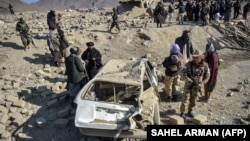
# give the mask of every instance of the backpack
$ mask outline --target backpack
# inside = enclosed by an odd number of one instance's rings
[[[172,55],[166,58],[165,59],[163,63],[162,63],[165,68],[167,68],[173,72],[178,71],[181,65],[180,60],[180,58],[176,55]]]

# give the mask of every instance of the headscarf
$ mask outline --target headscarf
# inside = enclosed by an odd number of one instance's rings
[[[213,44],[214,43],[208,42],[206,46],[206,52],[211,53],[211,52],[215,52],[215,48]]]
[[[172,46],[171,44],[170,53],[171,54],[178,54],[178,56],[182,56],[182,53],[180,52],[180,48],[178,44],[173,44]]]

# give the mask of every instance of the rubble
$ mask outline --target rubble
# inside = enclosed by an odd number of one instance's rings
[[[219,25],[212,22],[212,25],[219,31],[224,35],[221,37],[217,37],[217,39],[220,43],[221,42],[227,46],[224,47],[232,49],[246,50],[250,51],[249,45],[250,47],[250,41],[249,37],[250,33],[249,31],[250,31],[249,25],[246,25],[250,23],[245,22],[245,24],[241,21],[234,21],[233,23],[229,23],[224,25],[224,24]],[[244,29],[244,31],[241,30]]]
[[[15,31],[15,27],[16,17],[7,16],[0,20],[0,27],[4,29],[0,33],[1,37],[0,46],[2,46],[0,57],[1,64],[6,61],[3,67],[1,65],[0,80],[1,91],[0,100],[0,131],[1,139],[9,139],[10,137],[18,127],[26,128],[24,131],[17,134],[20,139],[37,140],[34,135],[28,134],[26,129],[36,132],[38,128],[42,127],[43,131],[51,129],[50,125],[58,128],[72,131],[71,133],[75,133],[71,129],[74,125],[70,122],[74,113],[66,107],[67,103],[66,78],[64,69],[55,67],[50,64],[50,53],[45,51],[47,46],[44,40],[48,34],[48,29],[46,21],[46,12],[36,14],[38,18],[29,20],[30,14],[22,13],[25,18],[32,29],[32,34],[39,48],[33,48],[28,52],[22,52],[21,42]],[[110,24],[112,10],[108,9],[101,11],[97,10],[93,12],[79,11],[66,12],[62,11],[63,15],[63,27],[73,45],[78,45],[82,48],[85,48],[85,42],[93,39],[100,50],[105,52],[103,56],[105,61],[111,58],[131,58],[131,60],[136,60],[136,56],[144,54],[158,63],[161,63],[161,59],[167,55],[169,46],[175,38],[180,35],[183,29],[191,29],[195,47],[204,49],[205,38],[210,35],[214,38],[214,42],[217,42],[217,48],[222,57],[220,62],[223,65],[228,62],[227,58],[223,58],[228,54],[222,54],[220,49],[227,48],[245,50],[249,50],[249,26],[240,21],[232,25],[213,25],[219,30],[211,30],[212,32],[221,31],[223,36],[212,36],[212,34],[203,33],[204,27],[188,26],[190,25],[166,27],[162,29],[156,29],[152,19],[148,16],[144,17],[145,10],[135,6],[131,11],[126,12],[120,15],[121,34],[110,34],[106,33],[106,29]],[[238,78],[244,81],[244,87],[239,87],[238,91],[246,94],[238,96],[236,92],[228,92],[227,89],[234,85],[229,83],[231,77],[226,76],[219,84],[220,86],[212,98],[212,104],[197,103],[197,113],[203,113],[205,117],[191,123],[202,124],[207,120],[213,124],[222,124],[220,123],[234,124],[234,121],[229,118],[233,116],[234,109],[224,110],[228,108],[241,107],[241,103],[237,101],[239,97],[247,99],[249,95],[249,77]],[[177,110],[169,114],[176,116],[170,116],[173,124],[190,124],[182,121],[178,114],[179,101],[170,103]],[[161,67],[159,64],[157,72],[160,84],[158,90],[164,95],[164,71],[159,69]],[[248,63],[243,63],[232,69],[240,73],[239,77],[247,71],[238,70],[239,66],[248,66]],[[166,107],[166,102],[162,101],[161,106],[162,112],[167,111]],[[248,115],[248,123],[242,119],[242,124],[249,124],[250,115]],[[229,74],[235,79],[234,73],[229,70]],[[248,114],[249,108],[245,108],[244,113]],[[194,38],[200,34],[200,38],[196,39]],[[217,115],[222,115],[227,118],[222,118]],[[10,64],[15,62],[24,64]],[[55,138],[55,140],[62,140],[62,138]],[[202,44],[196,41],[194,40],[199,40]],[[205,28],[213,28],[209,26]],[[125,42],[122,38],[126,38]],[[235,54],[242,55],[237,52]],[[212,114],[204,114],[207,112]],[[226,97],[228,93],[230,96]],[[54,135],[54,132],[50,134]]]

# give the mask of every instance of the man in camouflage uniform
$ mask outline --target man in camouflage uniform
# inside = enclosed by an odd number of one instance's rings
[[[24,46],[24,50],[26,51],[26,49],[29,49],[29,45],[31,41],[31,37],[29,33],[29,27],[22,17],[18,20],[20,21],[16,24],[16,31],[18,31],[21,37],[22,42]]]
[[[112,30],[115,25],[118,30],[120,34],[120,31],[119,22],[117,10],[116,8],[113,8],[112,22],[110,29],[109,30],[110,33],[111,31]]]
[[[201,16],[202,22],[202,26],[205,26],[209,24],[209,13],[210,9],[208,4],[204,2],[202,2]]]
[[[187,105],[188,107],[188,111],[187,115],[190,117],[194,117],[194,113],[192,111],[195,106],[198,95],[198,93],[201,93],[201,89],[204,84],[208,81],[210,77],[210,73],[208,65],[204,60],[203,58],[203,54],[200,50],[196,50],[194,54],[193,55],[193,60],[188,62],[184,71],[185,84],[184,87],[184,92],[182,96],[182,102],[180,107],[181,117],[185,117],[184,113],[186,109]],[[188,102],[188,97],[189,99],[189,105]]]

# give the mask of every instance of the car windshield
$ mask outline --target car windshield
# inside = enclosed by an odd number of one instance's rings
[[[138,86],[123,84],[107,82],[99,81],[95,81],[88,89],[86,93],[87,94],[84,94],[82,98],[86,100],[92,100],[104,102],[120,104],[136,105],[137,101],[136,101],[140,93],[140,86]]]

